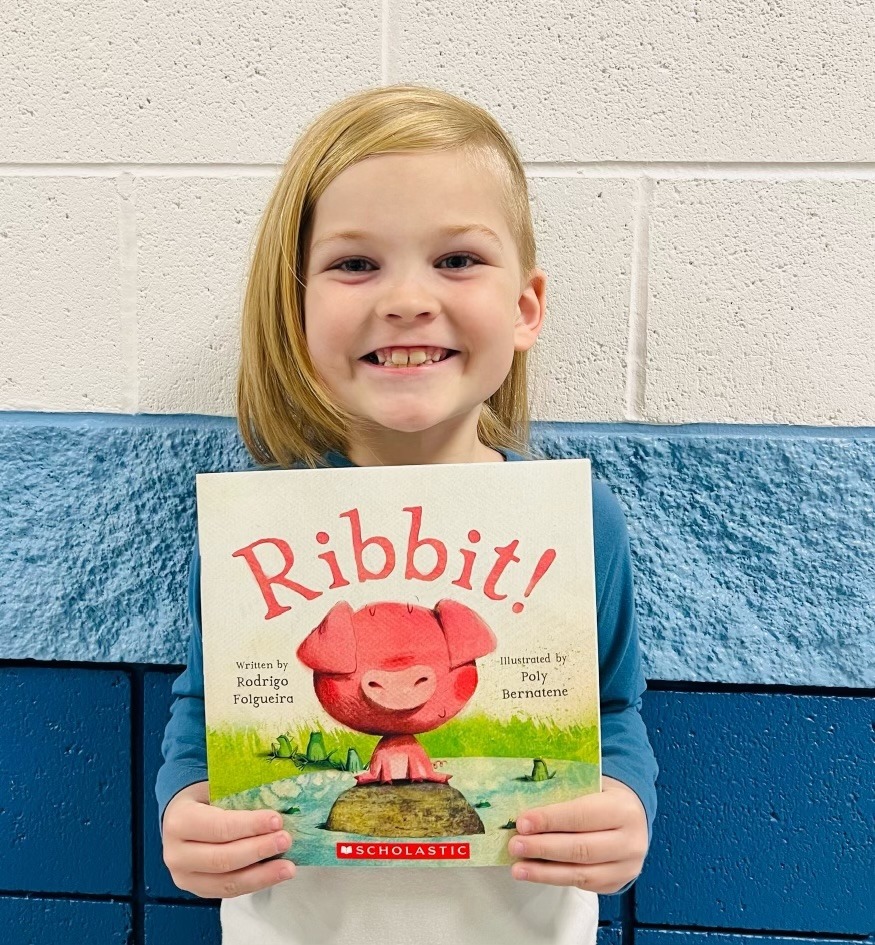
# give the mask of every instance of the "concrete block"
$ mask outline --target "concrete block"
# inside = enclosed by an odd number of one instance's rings
[[[0,504],[9,514],[1,521],[0,566],[12,582],[9,593],[0,598],[0,624],[6,629],[0,640],[0,658],[61,659],[180,663],[185,652],[187,571],[195,539],[195,476],[198,471],[246,467],[245,452],[231,424],[201,419],[106,418],[85,415],[57,423],[46,417],[0,425]]]
[[[137,179],[133,191],[137,220],[138,285],[137,330],[137,362],[139,381],[139,409],[148,413],[189,413],[233,415],[235,410],[241,310],[247,275],[250,243],[276,178],[185,178],[179,179]]]
[[[767,934],[754,935],[748,934],[734,934],[715,932],[701,932],[693,930],[681,930],[636,928],[636,945],[822,945],[842,945],[848,940],[816,937],[808,938],[787,935],[771,936]]]
[[[132,941],[131,906],[127,903],[116,902],[14,897],[1,896],[0,901],[0,925],[5,945],[71,945],[75,943],[90,943],[96,945],[127,945]]]
[[[221,935],[218,904],[194,906],[147,904],[145,910],[145,928],[143,945],[220,945]]]
[[[417,0],[405,0],[394,6],[389,35],[391,80],[433,83],[472,98],[490,111],[515,138],[527,161],[871,161],[875,152],[875,102],[870,94],[871,62],[875,57],[875,33],[866,6],[835,1],[827,5],[778,3],[740,4],[727,0],[665,4],[629,3],[614,0],[586,6],[574,3],[536,4],[512,0],[482,8],[474,18],[464,0],[453,0],[437,5]]]
[[[662,181],[655,183],[650,224],[645,419],[661,423],[720,422],[864,425],[875,423],[875,321],[871,304],[875,286],[875,188],[871,181],[707,181]]]
[[[873,741],[875,698],[849,697],[662,692],[647,692],[643,714],[660,768],[657,788],[659,799],[652,848],[636,886],[636,922],[644,924],[865,935],[872,932],[875,875],[872,870],[871,837],[875,821]]]
[[[130,686],[127,676],[117,671],[0,667],[0,690],[4,695],[5,727],[0,781],[8,786],[0,811],[0,889],[131,896],[132,876]]]
[[[875,643],[870,630],[875,612],[875,561],[870,548],[875,521],[871,498],[875,443],[872,432],[770,430],[545,424],[534,429],[533,445],[549,457],[590,457],[595,475],[610,486],[624,508],[631,538],[639,620],[647,678],[752,683],[865,687],[874,685]],[[10,589],[0,600],[0,658],[77,659],[180,663],[185,659],[187,570],[194,541],[194,475],[199,472],[253,468],[230,420],[219,418],[128,418],[20,416],[0,422],[0,509],[0,565]]]
[[[875,523],[871,486],[875,461],[875,441],[870,430],[853,432],[719,427],[672,428],[638,425],[599,428],[580,425],[546,425],[536,430],[533,440],[549,457],[591,457],[594,474],[609,484],[625,510],[631,540],[639,622],[647,678],[775,684],[872,687],[875,682],[875,641],[871,632],[875,607],[875,561],[871,552]]]
[[[529,182],[539,251],[538,264],[547,274],[547,315],[542,332],[530,355],[532,414],[535,419],[556,421],[621,419],[625,416],[626,352],[631,271],[632,237],[636,185],[632,181],[537,178]]]
[[[0,17],[4,44],[4,94],[0,108],[0,125],[5,129],[0,147],[0,162],[42,162],[253,163],[282,162],[303,125],[334,100],[381,80],[381,8],[365,0],[320,0],[312,4],[268,4],[247,0],[228,5],[210,0],[193,0],[182,6],[163,0],[145,5],[134,0],[90,5],[86,18],[80,7],[64,7],[48,0],[34,0],[25,6],[7,5]]]
[[[0,410],[120,411],[133,409],[133,323],[125,320],[122,302],[119,239],[119,194],[112,178],[52,178],[40,176],[0,178],[0,324],[4,327],[0,333]]]
[[[623,896],[614,896],[604,895],[599,897],[599,917],[600,921],[619,922],[622,914]]]
[[[619,926],[607,926],[603,925],[598,928],[597,937],[597,945],[622,945],[623,937],[623,929]]]

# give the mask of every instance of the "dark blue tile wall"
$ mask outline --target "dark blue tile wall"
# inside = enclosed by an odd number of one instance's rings
[[[875,779],[875,694],[865,691],[815,692],[748,691],[732,686],[719,691],[678,691],[677,684],[657,684],[645,697],[644,712],[661,767],[658,812],[652,849],[642,877],[626,897],[603,897],[598,945],[792,945],[805,942],[861,941],[875,932],[873,783]],[[175,889],[162,860],[153,787],[176,669],[166,667],[114,666],[0,665],[6,724],[0,752],[0,942],[16,945],[219,945],[218,907]]]
[[[80,945],[128,945],[132,929],[131,904],[118,902],[0,896],[0,940],[6,945]]]
[[[642,928],[636,930],[635,945],[841,945],[846,945],[848,939],[834,939],[821,937],[809,938],[789,936],[749,935],[701,932],[682,930],[661,930]]]
[[[875,702],[872,698],[736,693],[730,694],[650,692],[643,711],[661,771],[655,845],[636,888],[636,918],[647,924],[805,931],[865,935],[875,930]]]
[[[0,889],[64,893],[128,895],[132,894],[131,685],[125,672],[102,670],[0,667],[0,691],[3,695],[4,724],[0,752]]]
[[[622,945],[622,928],[613,925],[611,926],[601,926],[598,931],[597,940],[597,945]]]
[[[170,905],[146,904],[143,945],[171,945],[177,943],[188,945],[220,945],[221,938],[218,906]]]

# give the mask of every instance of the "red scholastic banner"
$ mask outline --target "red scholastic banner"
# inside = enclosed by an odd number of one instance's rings
[[[371,842],[367,843],[336,843],[336,855],[339,860],[468,860],[470,856],[470,843],[384,843]]]

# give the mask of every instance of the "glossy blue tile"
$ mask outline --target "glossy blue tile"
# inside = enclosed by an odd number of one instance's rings
[[[130,945],[132,930],[130,906],[126,903],[0,896],[0,940],[6,945],[86,945]]]
[[[131,692],[128,676],[119,671],[71,669],[0,667],[0,684],[4,705],[4,730],[0,750],[0,889],[122,895],[132,892],[131,771]]]
[[[676,925],[866,935],[875,931],[875,861],[872,830],[875,823],[875,698],[857,697],[650,692],[645,696],[644,715],[661,770],[658,786],[659,804],[651,853],[636,887],[636,918],[641,924]]]
[[[221,936],[218,906],[170,905],[149,904],[145,910],[145,930],[142,945],[220,945]]]
[[[847,939],[809,938],[791,936],[777,936],[746,934],[736,934],[640,928],[635,933],[636,945],[848,945]]]
[[[222,935],[219,923],[219,906],[146,905],[144,945],[220,945]]]

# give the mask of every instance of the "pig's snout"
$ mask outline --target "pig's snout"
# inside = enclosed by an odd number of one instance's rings
[[[437,685],[437,674],[430,666],[418,665],[405,669],[396,671],[374,670],[364,673],[361,680],[361,688],[366,699],[380,708],[399,711],[416,709],[425,704],[435,692]]]

